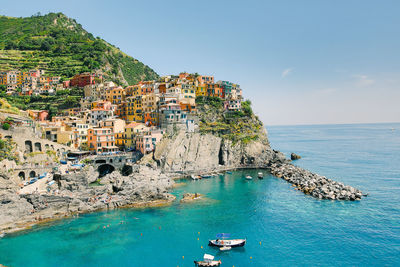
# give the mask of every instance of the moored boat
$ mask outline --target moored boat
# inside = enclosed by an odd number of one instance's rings
[[[195,175],[191,175],[191,177],[194,181],[195,180],[201,179],[201,176]]]
[[[252,180],[252,176],[248,175],[247,174],[245,178],[248,180]]]
[[[202,178],[211,178],[213,176],[209,175],[201,175]]]
[[[220,266],[221,264],[221,260],[214,260],[214,256],[213,256],[209,254],[204,254],[203,259],[203,261],[194,261],[195,266],[199,266],[201,267],[206,266],[204,267],[211,266]]]
[[[220,251],[226,251],[231,250],[231,247],[229,246],[222,246],[224,247],[220,247]]]
[[[232,174],[232,172],[230,171],[226,171],[226,174]]]
[[[218,234],[216,236],[217,239],[213,240],[209,240],[209,246],[224,247],[241,247],[245,245],[246,241],[246,239],[225,239],[230,237],[230,234],[222,233]]]
[[[246,241],[246,239],[240,239],[222,240],[217,239],[215,240],[209,240],[209,246],[224,247],[241,247],[245,245]]]
[[[263,173],[261,172],[258,173],[258,178],[261,179],[263,179]]]

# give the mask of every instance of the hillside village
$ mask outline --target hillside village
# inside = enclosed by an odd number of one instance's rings
[[[102,76],[94,73],[84,73],[78,74],[67,80],[57,77],[46,76],[44,70],[31,70],[26,72],[13,70],[0,72],[0,86],[6,96],[41,96],[62,95],[67,98],[69,91],[78,88],[83,91],[83,95],[80,99],[79,106],[66,109],[58,110],[56,114],[50,114],[49,110],[36,110],[28,109],[27,113],[41,128],[43,138],[84,151],[89,151],[93,154],[112,153],[119,151],[139,151],[144,155],[154,150],[158,142],[167,134],[171,134],[178,129],[193,132],[199,131],[200,124],[196,102],[201,103],[220,103],[226,113],[238,113],[242,108],[242,90],[239,85],[228,81],[215,81],[213,76],[207,76],[196,74],[183,73],[161,77],[156,80],[142,81],[134,85],[125,87],[117,86],[114,82],[104,80]]]

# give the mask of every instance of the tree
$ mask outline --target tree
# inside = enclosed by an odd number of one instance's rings
[[[9,130],[10,126],[11,125],[7,123],[3,123],[2,128],[5,130]]]
[[[41,45],[40,49],[43,51],[48,51],[52,48],[51,47],[50,43],[46,40],[44,40]]]
[[[249,100],[245,100],[247,101],[243,101],[241,105],[242,109],[245,114],[245,115],[250,116],[254,113],[253,112],[251,106],[251,101]]]

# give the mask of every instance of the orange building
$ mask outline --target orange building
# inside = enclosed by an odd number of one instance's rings
[[[88,144],[89,150],[97,153],[117,151],[118,149],[119,148],[115,146],[115,138],[114,133],[112,128],[103,127],[105,128],[103,128],[97,127],[89,129],[88,130]]]
[[[207,96],[223,98],[223,88],[220,87],[219,84],[214,84],[214,83],[212,84],[206,84],[207,92]]]

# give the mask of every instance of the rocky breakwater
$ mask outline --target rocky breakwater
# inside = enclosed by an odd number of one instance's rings
[[[65,175],[54,177],[56,182],[52,187],[51,192],[20,195],[17,193],[16,188],[4,187],[0,190],[1,201],[0,202],[0,233],[18,231],[40,222],[72,215],[106,209],[113,209],[122,207],[139,206],[163,205],[168,203],[176,198],[166,191],[173,186],[174,182],[166,175],[159,172],[161,171],[145,166],[137,166],[129,176],[123,176],[117,170],[99,180],[101,181],[93,183],[98,180],[98,173],[94,171],[92,167],[84,171],[74,174]]]
[[[320,199],[341,200],[350,200],[352,201],[361,199],[363,195],[361,191],[352,187],[339,182],[334,181],[325,177],[293,165],[289,163],[272,163],[269,167],[271,174],[279,178],[282,178],[295,186],[304,193]]]

